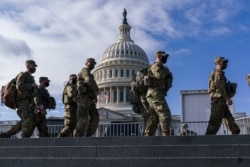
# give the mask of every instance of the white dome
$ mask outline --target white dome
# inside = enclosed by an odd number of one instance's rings
[[[141,47],[134,43],[130,36],[130,31],[131,27],[128,25],[126,17],[126,12],[124,15],[123,24],[119,27],[120,33],[118,40],[107,48],[104,52],[99,64],[96,67],[93,72],[95,79],[100,90],[99,100],[97,106],[100,107],[104,107],[114,111],[119,109],[120,114],[123,110],[128,112],[125,108],[131,108],[131,105],[128,100],[128,96],[131,88],[130,87],[131,81],[136,72],[141,69],[149,65],[149,61],[147,55]],[[131,109],[130,109],[128,113],[132,113]]]

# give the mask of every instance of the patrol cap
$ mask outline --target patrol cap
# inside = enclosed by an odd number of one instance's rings
[[[155,58],[158,54],[159,55],[168,57],[170,55],[164,51],[156,51],[154,54]]]
[[[96,62],[94,58],[87,58],[86,62],[94,62],[92,63],[96,64]]]
[[[76,74],[72,74],[68,77],[71,78],[77,78],[77,75]]]
[[[216,59],[215,57],[214,63],[216,64],[218,62],[224,62],[228,63],[228,59],[226,59],[223,57],[217,57]]]
[[[51,81],[47,78],[49,77],[40,77],[39,80],[40,83],[44,81],[50,82]]]
[[[27,65],[31,65],[37,67],[37,65],[34,60],[26,60],[25,64]]]

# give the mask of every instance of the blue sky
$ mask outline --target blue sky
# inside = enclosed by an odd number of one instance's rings
[[[180,1],[164,0],[147,1],[131,0],[122,1],[114,0],[93,0],[89,1],[67,0],[56,1],[46,0],[41,1],[33,0],[2,0],[0,6],[0,84],[3,85],[19,72],[25,69],[24,63],[26,59],[34,59],[39,66],[35,75],[36,82],[40,76],[48,76],[52,82],[49,91],[60,102],[63,85],[70,73],[78,73],[87,57],[93,57],[99,62],[105,49],[115,42],[119,36],[118,28],[121,24],[123,19],[122,12],[126,7],[128,22],[132,28],[131,33],[131,39],[145,50],[152,64],[153,60],[153,53],[157,50],[166,50],[170,56],[167,64],[174,75],[173,86],[166,97],[173,115],[180,114],[180,90],[189,90],[206,89],[209,75],[214,68],[213,59],[218,56],[223,56],[229,59],[229,64],[225,74],[229,80],[238,83],[238,89],[235,98],[235,111],[250,114],[250,89],[246,81],[246,76],[250,71],[249,62],[250,44],[250,2],[246,0],[225,0],[221,1],[215,0],[184,0]],[[0,106],[1,120],[8,119],[17,119],[15,112]],[[49,111],[49,116],[63,116],[62,108],[59,103],[57,111]]]

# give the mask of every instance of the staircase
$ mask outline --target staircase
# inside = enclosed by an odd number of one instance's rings
[[[189,167],[237,167],[250,167],[250,135],[224,135],[222,136],[181,136],[159,137],[108,137],[104,138],[100,137],[94,138],[42,138],[20,139],[0,139],[0,166],[3,167],[84,167],[164,167],[176,167],[180,166]]]

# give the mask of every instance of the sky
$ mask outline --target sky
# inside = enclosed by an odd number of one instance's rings
[[[64,0],[57,1],[45,0],[41,1],[33,0],[1,0],[0,7],[0,85],[4,85],[20,72],[25,70],[25,60],[34,59],[38,65],[37,71],[34,75],[37,83],[40,76],[48,76],[52,83],[48,88],[51,95],[57,99],[57,110],[48,112],[48,116],[58,116],[63,117],[63,107],[61,103],[61,96],[64,85],[70,74],[79,72],[84,65],[86,58],[93,57],[99,63],[104,51],[119,38],[119,27],[122,23],[123,17],[122,12],[126,7],[128,24],[132,27],[130,35],[133,41],[143,49],[149,58],[151,64],[154,60],[153,53],[158,50],[164,50],[170,54],[167,64],[174,77],[173,85],[166,98],[173,115],[180,115],[181,109],[180,90],[192,90],[207,89],[209,75],[215,66],[213,61],[215,57],[222,56],[229,60],[228,67],[225,71],[229,81],[238,83],[237,93],[234,98],[235,112],[244,112],[250,115],[250,89],[245,78],[250,71],[250,46],[250,0],[225,0],[221,1],[215,0],[183,0],[179,1],[167,0],[142,1],[138,0]],[[18,119],[14,110],[8,109],[4,106],[0,106],[0,120],[13,120]]]

